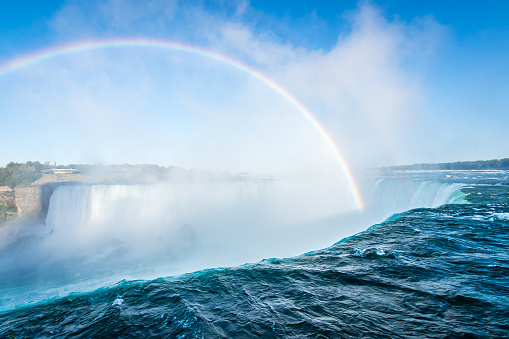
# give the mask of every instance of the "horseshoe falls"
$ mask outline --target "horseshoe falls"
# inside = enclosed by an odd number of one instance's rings
[[[39,338],[70,337],[179,337],[199,338],[222,337],[375,337],[379,338],[410,337],[452,338],[509,337],[509,171],[414,171],[372,174],[359,181],[367,208],[362,213],[349,209],[337,214],[326,199],[315,201],[312,196],[299,202],[280,179],[213,182],[178,182],[151,184],[61,184],[52,191],[44,220],[27,226],[0,249],[0,337]]]

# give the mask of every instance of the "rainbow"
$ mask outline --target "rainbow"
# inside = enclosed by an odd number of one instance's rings
[[[87,51],[117,48],[146,48],[163,49],[188,53],[207,58],[226,64],[257,79],[281,95],[304,115],[311,124],[320,134],[336,158],[349,183],[351,191],[358,209],[362,211],[364,207],[363,201],[358,187],[350,169],[344,157],[330,136],[325,129],[308,109],[301,103],[289,92],[284,88],[269,78],[258,71],[240,62],[227,57],[220,54],[196,47],[174,42],[148,39],[144,38],[130,38],[126,39],[120,39],[78,42],[43,50],[8,61],[0,65],[0,77],[4,76],[30,66],[63,56],[75,54]]]

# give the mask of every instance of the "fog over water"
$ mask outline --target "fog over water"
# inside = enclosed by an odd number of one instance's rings
[[[125,280],[151,279],[173,276],[208,268],[236,266],[274,257],[290,257],[330,246],[343,238],[365,230],[366,226],[382,221],[390,215],[413,207],[436,206],[449,202],[459,202],[462,198],[461,185],[408,180],[363,179],[363,192],[366,199],[366,208],[362,213],[344,198],[348,190],[329,181],[327,187],[308,177],[258,177],[235,181],[189,181],[143,184],[61,184],[52,193],[47,214],[44,220],[29,223],[16,220],[0,229],[2,238],[0,253],[2,276],[0,283],[4,292],[0,308],[6,309],[76,292],[89,291]]]

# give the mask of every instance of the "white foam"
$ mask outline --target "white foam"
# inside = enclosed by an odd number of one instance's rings
[[[124,301],[121,297],[116,297],[118,298],[114,300],[112,304],[112,306],[120,306],[122,305]]]
[[[500,220],[509,220],[509,213],[493,213],[492,216],[497,219]]]

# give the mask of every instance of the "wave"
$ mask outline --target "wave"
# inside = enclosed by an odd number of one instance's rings
[[[148,281],[123,281],[111,287],[58,299],[45,304],[0,314],[0,320],[6,325],[0,329],[1,337],[76,337],[117,336],[200,337],[399,337],[403,336],[436,338],[491,337],[507,337],[509,333],[507,323],[509,299],[506,292],[509,263],[507,250],[509,222],[505,219],[483,222],[452,219],[444,221],[443,216],[467,215],[508,215],[508,205],[495,206],[470,204],[465,206],[447,205],[434,209],[417,209],[402,213],[396,218],[326,250],[297,258],[265,260],[257,264],[206,270],[173,278]]]

